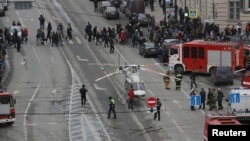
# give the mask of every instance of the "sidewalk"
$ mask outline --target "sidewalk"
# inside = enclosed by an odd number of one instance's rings
[[[149,6],[145,7],[145,13],[151,14],[150,15],[155,17],[156,24],[157,23],[158,23],[165,18],[164,17],[164,16],[162,8],[159,6],[159,4],[158,0],[155,1],[157,2],[154,2],[154,11],[151,11]]]

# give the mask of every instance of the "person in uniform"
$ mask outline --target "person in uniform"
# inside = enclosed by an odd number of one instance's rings
[[[168,89],[170,89],[170,71],[168,71],[167,71],[165,76],[164,74],[163,80],[165,84],[165,88]]]
[[[114,119],[116,119],[115,105],[115,103],[114,99],[110,96],[109,97],[109,107],[108,118],[110,118],[110,115],[112,111],[114,115]]]
[[[210,103],[210,110],[209,108],[210,111],[217,108],[216,104],[217,100],[217,93],[215,89],[214,87],[211,92],[211,96],[212,94],[211,99],[209,103]]]
[[[223,106],[222,103],[224,96],[224,95],[220,88],[218,88],[218,96],[217,100],[218,104],[218,110],[223,110]]]
[[[160,110],[162,105],[158,97],[157,99],[157,103],[156,112],[154,114],[154,119],[155,121],[158,115],[158,119],[160,122]]]
[[[181,73],[177,72],[175,76],[176,90],[180,90],[181,87],[182,75]]]
[[[86,104],[86,94],[88,91],[85,87],[85,85],[82,85],[82,88],[80,89],[81,99],[82,106]]]
[[[128,109],[133,109],[133,106],[134,96],[135,98],[134,94],[134,90],[132,86],[131,86],[130,90],[128,92]]]
[[[207,101],[207,105],[209,105],[209,110],[212,110],[214,108],[212,106],[213,94],[210,88],[208,90]]]
[[[200,110],[202,106],[203,109],[205,109],[206,93],[204,89],[205,88],[201,88],[201,90],[199,94],[200,94],[201,98],[201,105],[200,104],[199,108]]]

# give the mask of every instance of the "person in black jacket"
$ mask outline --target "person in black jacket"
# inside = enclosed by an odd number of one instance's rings
[[[86,94],[88,91],[85,87],[85,85],[82,85],[82,88],[80,89],[81,99],[82,106],[86,104]]]
[[[157,103],[156,112],[154,114],[154,121],[157,117],[158,115],[158,119],[160,122],[160,110],[162,105],[158,97],[157,99]]]
[[[196,79],[196,75],[194,71],[193,70],[190,74],[191,85],[191,89],[193,89],[193,86],[194,84],[197,89]]]
[[[199,108],[200,110],[202,106],[203,109],[205,109],[206,93],[204,89],[205,88],[201,88],[200,94],[201,98],[201,105],[200,104]]]

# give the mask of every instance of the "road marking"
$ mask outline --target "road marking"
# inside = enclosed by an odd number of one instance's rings
[[[56,20],[60,20],[54,16],[52,16],[52,19]]]
[[[79,57],[81,56],[76,56],[79,61],[90,61],[87,59],[83,59]]]
[[[81,44],[82,43],[79,37],[75,37],[76,40],[78,44]]]
[[[16,91],[13,91],[14,96],[15,95],[21,92],[18,90],[14,90]]]
[[[108,90],[106,88],[102,88],[97,85],[99,84],[94,83],[93,84],[95,88],[95,89],[100,90],[106,90],[104,91]]]
[[[53,95],[54,94],[57,93],[57,89],[56,88],[52,90]]]
[[[177,104],[179,107],[180,108],[182,109],[182,107],[179,102],[178,100],[173,99],[173,103]]]
[[[21,65],[25,65],[26,64],[25,59],[25,57],[22,57],[22,61],[20,63]]]
[[[24,113],[24,119],[23,124],[25,125],[24,128],[24,137],[25,141],[28,141],[28,134],[26,126],[27,125],[26,121],[27,123],[26,119],[27,121],[27,115],[29,111],[30,106],[34,99],[36,95],[37,94],[41,84],[40,82],[37,86],[37,87],[34,92],[30,100],[29,101]]]
[[[54,125],[58,123],[56,123],[47,123],[50,125]]]
[[[174,123],[181,133],[185,133],[184,132],[181,127],[180,127],[174,119],[172,119],[173,123]]]
[[[36,123],[28,123],[24,125],[31,126],[35,126],[39,124]]]
[[[73,41],[68,39],[69,44],[72,44],[70,45],[74,44]]]

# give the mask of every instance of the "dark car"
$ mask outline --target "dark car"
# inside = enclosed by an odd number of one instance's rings
[[[0,3],[0,16],[5,16],[5,11],[4,7],[2,3]]]
[[[113,6],[118,8],[120,6],[121,2],[121,0],[110,0],[110,1],[112,5]]]
[[[3,6],[5,11],[9,10],[8,9],[8,0],[0,0],[0,2]]]
[[[128,2],[124,1],[120,4],[119,8],[122,13],[125,13],[127,3]]]
[[[215,66],[217,67],[213,67],[211,71],[211,79],[214,85],[216,85],[220,83],[223,84],[228,83],[232,85],[234,84],[233,77],[233,72],[231,67],[227,66]]]
[[[106,7],[104,11],[103,12],[103,16],[107,19],[119,19],[119,12],[116,7]]]
[[[137,20],[135,21],[140,23],[140,26],[147,26],[149,24],[150,20],[150,15],[149,14],[141,13],[132,13],[132,17],[129,19],[135,19]]]
[[[153,56],[157,56],[158,54],[158,47],[155,43],[151,42],[145,42],[142,44],[143,45],[139,47],[139,54],[142,55],[144,56],[142,57]]]
[[[106,7],[111,7],[112,6],[110,2],[108,1],[102,1],[98,2],[98,11],[102,13],[104,12],[102,11],[104,11]]]

